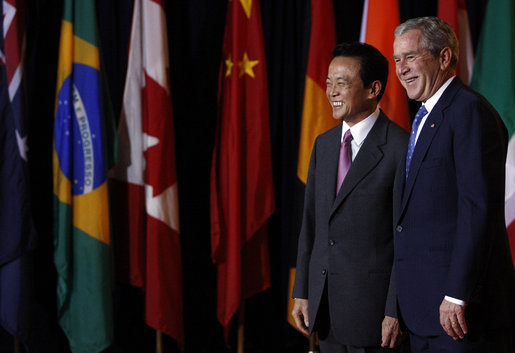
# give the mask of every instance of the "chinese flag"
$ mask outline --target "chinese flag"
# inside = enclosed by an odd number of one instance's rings
[[[367,43],[375,47],[388,59],[389,65],[389,72],[387,86],[384,95],[379,103],[380,107],[390,119],[408,131],[410,131],[410,121],[407,95],[396,75],[395,65],[392,58],[393,52],[394,30],[400,23],[399,7],[398,0],[365,0],[363,14],[360,41]]]
[[[211,225],[212,259],[217,268],[217,318],[224,327],[227,341],[230,321],[241,304],[242,300],[268,288],[270,284],[268,237],[266,230],[266,221],[274,211],[274,203],[266,71],[264,47],[259,2],[255,0],[229,0],[223,51],[223,59],[220,72],[219,103],[219,111],[211,174]]]
[[[182,311],[182,270],[179,231],[178,198],[175,159],[174,132],[171,95],[169,81],[169,63],[166,21],[162,0],[135,0],[129,48],[128,64],[123,101],[123,108],[118,128],[119,147],[119,162],[111,173],[111,189],[117,206],[113,208],[113,228],[117,257],[118,275],[131,284],[143,288],[145,296],[145,322],[151,327],[173,337],[182,349],[184,342]]]

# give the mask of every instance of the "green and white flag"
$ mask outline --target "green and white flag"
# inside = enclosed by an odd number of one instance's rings
[[[515,130],[515,3],[511,0],[490,0],[488,3],[483,26],[477,50],[471,86],[488,99],[498,112],[506,125],[510,136],[506,169],[506,195],[505,199],[506,223],[510,239],[513,257],[515,260],[515,138],[514,134]]]

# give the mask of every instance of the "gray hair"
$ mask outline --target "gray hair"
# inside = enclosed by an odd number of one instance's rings
[[[441,51],[444,47],[448,47],[452,50],[452,55],[450,64],[452,68],[456,68],[459,55],[458,41],[454,32],[450,25],[446,22],[436,17],[421,17],[410,19],[399,25],[395,30],[395,38],[410,30],[420,30],[422,37],[422,47],[430,52],[434,57],[438,57]]]

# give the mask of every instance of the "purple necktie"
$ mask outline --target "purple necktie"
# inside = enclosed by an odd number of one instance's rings
[[[338,168],[337,181],[337,188],[336,193],[338,193],[340,189],[344,179],[350,167],[352,160],[352,153],[351,142],[353,138],[349,128],[345,133],[343,139],[340,149]]]

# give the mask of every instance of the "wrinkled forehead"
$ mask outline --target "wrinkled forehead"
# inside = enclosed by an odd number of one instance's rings
[[[421,32],[418,30],[409,30],[400,35],[396,36],[394,40],[393,46],[394,52],[394,57],[407,55],[411,53],[416,53],[421,52],[426,50],[423,47],[423,38]]]

